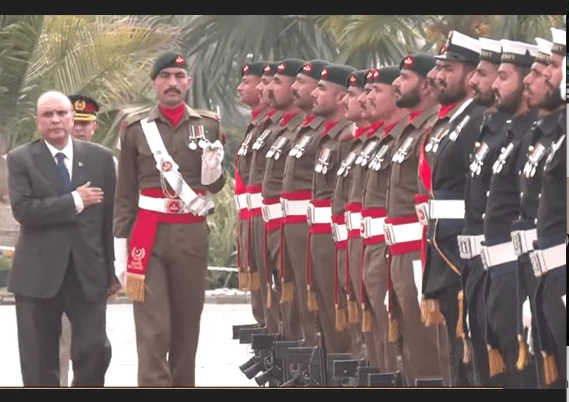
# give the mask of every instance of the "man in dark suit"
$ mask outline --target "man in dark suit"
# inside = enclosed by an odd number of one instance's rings
[[[24,386],[59,386],[60,381],[58,349],[62,314],[67,314],[73,328],[71,352],[75,386],[103,386],[107,366],[100,361],[105,358],[107,297],[120,289],[120,284],[114,273],[114,254],[112,226],[114,192],[116,180],[115,167],[111,151],[99,145],[70,138],[74,117],[73,107],[67,96],[57,91],[49,91],[38,98],[36,124],[42,139],[12,149],[7,156],[9,193],[13,215],[20,224],[20,234],[16,247],[8,290],[15,295],[21,370]]]

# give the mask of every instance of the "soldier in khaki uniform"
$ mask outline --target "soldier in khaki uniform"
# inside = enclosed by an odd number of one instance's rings
[[[349,295],[355,299],[355,295],[347,269],[349,265],[348,238],[350,233],[347,229],[346,222],[346,207],[352,181],[354,163],[361,149],[361,144],[365,138],[364,134],[370,129],[370,124],[363,116],[363,111],[359,99],[364,90],[368,70],[360,70],[351,74],[348,81],[348,90],[343,102],[346,108],[345,118],[353,122],[356,127],[348,155],[343,159],[337,172],[333,198],[333,230],[335,245],[335,286],[336,329],[339,333],[349,328],[352,343],[351,350],[352,355],[359,358],[365,358],[370,361],[372,365],[377,366],[377,357],[375,344],[371,344],[364,351],[362,328],[358,325],[347,325],[346,309]],[[368,334],[371,338],[372,328],[369,328]],[[357,231],[359,237],[359,227]]]
[[[250,251],[249,263],[247,267],[249,271],[248,276],[248,284],[249,290],[260,290],[262,297],[262,302],[266,313],[265,318],[265,325],[270,333],[278,333],[279,325],[279,306],[273,304],[267,309],[267,301],[277,296],[275,290],[267,286],[267,274],[272,271],[264,269],[267,263],[267,247],[265,239],[265,224],[262,213],[262,198],[261,194],[266,162],[265,155],[270,146],[278,127],[278,123],[283,116],[283,112],[272,108],[258,124],[258,134],[255,140],[248,143],[247,152],[250,156],[249,177],[246,187],[246,201],[248,208]],[[263,69],[261,81],[258,85],[262,102],[266,101],[270,105],[272,101],[269,88],[277,68],[278,63],[268,63]]]
[[[427,55],[407,55],[400,64],[401,74],[394,82],[396,93],[396,105],[408,112],[403,132],[399,135],[391,161],[386,199],[386,216],[383,235],[388,246],[387,263],[387,274],[388,290],[386,301],[389,318],[389,341],[398,342],[402,355],[402,369],[408,384],[413,385],[418,378],[441,376],[442,372],[439,360],[440,353],[437,328],[425,328],[421,321],[419,298],[415,277],[421,274],[421,245],[422,231],[414,206],[414,197],[417,186],[417,172],[422,140],[425,133],[432,124],[436,110],[425,75],[434,61]]]
[[[258,88],[266,62],[246,63],[242,68],[241,84],[237,87],[241,102],[251,108],[251,118],[244,137],[237,149],[235,163],[235,200],[238,213],[237,242],[237,263],[239,271],[239,287],[243,290],[249,290],[248,267],[250,263],[253,248],[250,242],[249,229],[250,223],[247,203],[246,186],[249,180],[249,171],[251,160],[250,146],[257,138],[261,130],[261,123],[270,110],[269,105],[261,102],[260,92]],[[253,316],[261,328],[265,326],[265,308],[260,288],[250,292]]]
[[[360,299],[359,293],[362,289],[362,248],[363,244],[361,234],[361,218],[363,191],[369,158],[376,148],[379,141],[377,134],[383,123],[378,117],[373,90],[374,77],[378,74],[377,69],[366,71],[364,89],[357,100],[362,110],[362,116],[370,125],[361,136],[352,149],[356,154],[356,158],[352,161],[351,174],[351,182],[346,205],[344,206],[346,227],[348,234],[347,256],[344,269],[346,278],[350,282],[346,289],[346,293],[348,308],[348,322],[360,332],[362,330],[359,311],[362,305],[365,310],[369,309],[369,301],[365,294],[361,304],[357,304]],[[355,348],[359,348],[353,353],[357,356],[367,355],[370,361],[375,362],[378,348],[371,333],[367,331],[368,327],[366,323],[366,335],[362,342],[359,338],[353,339]]]
[[[333,193],[337,170],[342,160],[347,156],[353,136],[353,123],[345,118],[345,108],[342,103],[347,90],[347,81],[350,74],[356,70],[352,67],[330,64],[322,69],[321,78],[316,89],[312,93],[314,100],[313,113],[325,119],[324,128],[318,141],[318,155],[315,162],[312,189],[312,198],[309,205],[307,216],[309,226],[306,273],[307,285],[307,306],[309,311],[317,311],[317,316],[323,335],[326,351],[330,353],[346,353],[350,351],[350,336],[348,331],[337,333],[335,329],[334,276],[329,273],[334,264],[334,242],[332,234]]]
[[[269,93],[272,100],[272,107],[284,113],[277,128],[270,147],[265,155],[266,161],[265,172],[262,185],[263,211],[263,218],[265,222],[265,236],[267,267],[270,273],[267,277],[267,287],[271,287],[273,282],[280,287],[279,277],[284,268],[285,246],[282,240],[283,215],[280,201],[286,158],[297,131],[305,119],[305,113],[296,105],[293,86],[296,81],[298,72],[306,65],[304,61],[292,59],[288,59],[278,65],[273,80],[268,87]],[[284,339],[289,340],[302,340],[302,329],[298,303],[286,304],[279,304],[279,300],[267,299],[268,306],[282,306],[282,311],[284,326]],[[281,297],[281,292],[277,295]]]
[[[313,312],[309,312],[307,306],[306,274],[307,246],[308,229],[306,212],[311,195],[311,190],[313,171],[317,150],[317,140],[323,127],[324,119],[312,114],[313,100],[311,93],[317,86],[322,68],[329,63],[319,60],[314,60],[306,63],[302,66],[292,87],[295,98],[295,104],[307,114],[303,122],[296,132],[294,143],[287,155],[284,169],[281,195],[281,205],[284,217],[281,238],[284,242],[284,249],[283,262],[280,278],[283,290],[280,302],[287,309],[291,309],[294,302],[300,312],[300,316],[305,344],[311,346],[316,345],[316,324]]]
[[[483,220],[492,170],[492,166],[499,153],[500,147],[499,132],[510,116],[497,110],[495,94],[492,85],[497,76],[502,51],[500,42],[480,37],[481,52],[478,66],[470,81],[473,88],[475,104],[487,107],[478,137],[474,147],[471,151],[471,161],[465,184],[465,227],[458,239],[461,255],[466,262],[461,278],[464,297],[464,313],[468,318],[468,332],[472,342],[472,360],[475,386],[489,386],[489,364],[485,336],[486,317],[483,291],[487,273],[484,269],[480,258],[481,242],[483,238]]]
[[[114,234],[123,246],[117,248],[116,264],[126,266],[126,293],[133,301],[138,357],[138,386],[195,386],[195,361],[205,294],[209,241],[209,232],[205,218],[213,204],[207,193],[215,194],[221,190],[225,182],[222,164],[224,139],[221,129],[219,116],[211,112],[197,113],[183,102],[190,85],[186,60],[181,54],[168,51],[157,58],[150,74],[159,103],[146,115],[137,115],[127,118],[120,135],[120,154],[114,216]]]
[[[460,276],[465,264],[459,253],[457,239],[464,227],[464,179],[468,170],[470,153],[478,136],[484,108],[472,103],[472,88],[469,83],[479,61],[480,45],[477,40],[452,30],[444,47],[436,58],[441,68],[436,77],[439,87],[438,99],[441,104],[439,118],[423,148],[425,158],[419,171],[419,176],[430,170],[430,181],[425,174],[420,183],[431,181],[427,186],[421,184],[420,193],[429,188],[429,199],[427,203],[416,206],[428,227],[427,239],[429,246],[427,250],[423,281],[423,294],[426,300],[424,306],[427,325],[445,321],[448,339],[450,380],[450,386],[473,384],[472,366],[470,362],[471,348],[467,333],[464,329],[464,298],[461,288]]]

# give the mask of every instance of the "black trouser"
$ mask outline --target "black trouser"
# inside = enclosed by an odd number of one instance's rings
[[[520,389],[531,383],[530,379],[535,372],[533,368],[528,367],[521,371],[517,369],[516,364],[518,359],[519,349],[517,329],[523,303],[518,300],[518,292],[524,292],[519,287],[516,276],[517,260],[509,263],[491,267],[488,275],[485,295],[487,320],[487,343],[499,351],[504,363],[504,372],[490,377],[490,386],[500,386],[507,389]]]
[[[444,318],[448,339],[448,346],[451,381],[450,386],[466,386],[473,385],[472,363],[466,364],[463,363],[464,349],[464,343],[462,339],[457,337],[456,330],[459,317],[458,300],[458,294],[460,290],[460,285],[448,287],[440,292],[438,297],[440,306],[440,311]]]
[[[107,299],[106,294],[95,302],[87,301],[81,289],[73,264],[69,264],[59,293],[54,297],[47,299],[40,299],[15,295],[20,361],[23,382],[23,386],[60,386],[59,341],[61,330],[61,318],[64,311],[72,324],[71,357],[74,375],[73,386],[104,386],[105,375],[110,361],[110,346],[106,334],[106,313]]]
[[[480,256],[477,256],[467,261],[467,265],[465,270],[462,275],[462,280],[465,300],[468,319],[468,325],[472,347],[472,359],[474,382],[476,386],[489,386],[489,363],[485,332],[486,324],[484,289],[484,285],[487,273],[483,268]]]
[[[551,353],[553,353],[558,373],[558,380],[546,388],[553,388],[562,389],[566,387],[567,353],[566,344],[566,308],[561,296],[566,296],[566,266],[564,266],[548,272],[545,276],[541,278],[536,295],[536,313],[542,317],[546,328],[550,333],[548,334],[539,333],[540,339],[549,335]],[[539,326],[540,330],[543,326]]]

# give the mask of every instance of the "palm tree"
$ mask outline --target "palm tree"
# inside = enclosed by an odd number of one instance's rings
[[[35,133],[34,115],[36,98],[44,91],[54,89],[67,93],[85,93],[93,96],[103,104],[99,119],[103,132],[105,127],[123,105],[138,101],[142,83],[147,81],[148,64],[162,48],[179,40],[179,30],[175,27],[159,23],[156,17],[110,16],[81,16],[75,15],[53,16],[3,16],[0,21],[0,120],[0,152],[32,139]]]

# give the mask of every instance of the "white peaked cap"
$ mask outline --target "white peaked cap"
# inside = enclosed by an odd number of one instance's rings
[[[457,46],[468,49],[477,53],[480,53],[481,49],[481,45],[479,40],[470,37],[459,32],[455,30],[456,31],[452,31],[452,35],[450,43]]]
[[[555,44],[566,46],[566,31],[564,30],[559,29],[555,28],[551,28],[552,38],[552,42]]]
[[[486,38],[479,38],[478,41],[480,42],[480,46],[481,50],[492,51],[490,52],[501,53],[502,51],[502,46],[500,42],[500,41],[495,40]]]
[[[501,40],[500,42],[502,45],[502,53],[508,53],[516,55],[525,56],[527,51],[532,57],[536,56],[538,51],[538,47],[534,45],[530,45],[524,42],[505,40]]]
[[[551,51],[552,49],[553,43],[549,41],[542,38],[537,37],[535,40],[536,41],[539,53],[542,53],[547,55],[551,55]]]

